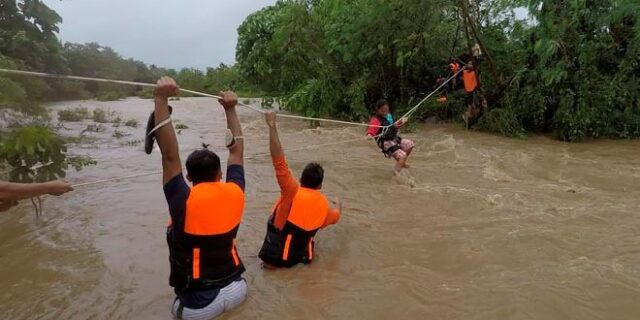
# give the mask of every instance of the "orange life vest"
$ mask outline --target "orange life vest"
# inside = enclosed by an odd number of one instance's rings
[[[236,236],[241,220],[244,207],[244,195],[240,187],[233,183],[201,183],[193,187],[187,199],[184,226],[170,225],[167,231],[167,239],[170,251],[170,260],[171,266],[170,285],[179,289],[204,289],[215,286],[223,287],[230,283],[243,273],[245,269],[237,253],[236,244]]]
[[[314,190],[300,187],[293,201],[287,220],[283,229],[278,231],[273,222],[273,216],[269,219],[267,233],[261,250],[259,256],[264,262],[277,267],[291,267],[301,262],[307,264],[312,262],[314,254],[314,243],[313,238],[318,230],[322,228],[326,220],[330,208],[327,198],[318,190]]]
[[[477,88],[478,84],[477,83],[477,75],[475,71],[471,70],[464,70],[463,73],[463,80],[466,93],[470,93],[474,92]]]
[[[460,67],[458,63],[454,62],[453,62],[449,64],[449,68],[451,69],[454,74],[456,74],[460,69]]]

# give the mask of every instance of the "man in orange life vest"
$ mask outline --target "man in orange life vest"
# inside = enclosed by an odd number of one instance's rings
[[[263,261],[266,268],[292,267],[299,263],[310,264],[314,257],[314,237],[319,230],[333,224],[337,223],[340,217],[341,205],[338,199],[336,208],[331,208],[327,199],[320,191],[325,173],[319,164],[313,163],[308,164],[302,174],[299,185],[294,178],[288,167],[278,135],[276,124],[276,114],[268,111],[265,116],[269,128],[270,144],[270,150],[277,180],[281,190],[281,194],[268,221],[267,233],[259,256]]]
[[[468,108],[467,112],[462,116],[468,129],[478,117],[482,114],[484,105],[478,94],[478,78],[476,67],[476,62],[474,59],[470,59],[465,70],[463,72],[463,77],[464,89],[467,95],[466,102]]]
[[[151,133],[158,143],[162,154],[164,192],[169,206],[171,221],[167,231],[171,272],[169,281],[176,294],[172,309],[173,315],[180,319],[212,319],[226,311],[240,305],[246,297],[247,287],[245,280],[241,276],[245,269],[236,250],[236,236],[244,208],[244,182],[243,155],[244,149],[241,128],[236,112],[237,96],[232,92],[223,92],[220,102],[225,110],[228,129],[235,138],[230,139],[226,183],[221,182],[221,166],[219,157],[214,153],[206,149],[194,151],[186,161],[187,177],[193,184],[193,188],[189,188],[183,176],[176,135],[173,127],[170,123],[170,109],[167,98],[178,94],[178,87],[173,79],[165,77],[158,81],[155,91],[155,109],[150,118],[150,127],[157,125]]]
[[[460,69],[460,65],[455,57],[450,58],[449,71],[452,76],[457,74],[458,73]],[[460,78],[460,74],[452,79],[449,86],[450,90],[450,92],[452,92],[458,89],[458,79]]]

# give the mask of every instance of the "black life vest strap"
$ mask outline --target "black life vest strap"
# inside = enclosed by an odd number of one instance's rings
[[[382,152],[385,156],[385,157],[390,158],[393,154],[394,153],[402,148],[401,145],[402,139],[400,136],[396,136],[396,138],[392,140],[396,143],[392,146],[388,148],[384,149],[384,144],[385,140],[380,139],[378,145],[381,148]]]

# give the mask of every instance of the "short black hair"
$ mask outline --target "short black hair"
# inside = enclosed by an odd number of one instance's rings
[[[201,149],[195,151],[188,156],[186,163],[187,172],[194,185],[205,182],[216,182],[221,166],[219,157],[213,152],[207,149]]]
[[[385,99],[379,99],[375,104],[375,109],[376,111],[383,107],[384,105],[390,106],[388,101]]]
[[[300,180],[301,186],[305,188],[317,190],[321,188],[323,182],[324,176],[324,170],[320,164],[316,163],[309,163],[304,169]]]

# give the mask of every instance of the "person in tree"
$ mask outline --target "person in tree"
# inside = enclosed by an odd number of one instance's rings
[[[455,57],[451,57],[450,62],[448,66],[450,76],[458,75],[451,80],[449,84],[450,92],[452,92],[458,89],[458,84],[461,77],[458,73],[459,72],[461,67],[460,64]]]
[[[415,145],[414,142],[408,139],[403,139],[399,134],[399,130],[406,124],[407,119],[403,117],[396,122],[390,111],[389,101],[382,99],[374,104],[375,114],[372,118],[366,134],[371,138],[375,138],[378,146],[386,157],[396,159],[395,173],[399,173],[404,168],[409,168],[407,161]]]
[[[171,219],[166,234],[169,248],[170,274],[169,284],[174,288],[176,296],[172,306],[172,314],[179,319],[212,319],[240,305],[246,299],[247,285],[242,276],[245,269],[236,249],[236,237],[242,217],[245,199],[244,195],[245,181],[243,165],[244,147],[241,126],[236,112],[237,96],[234,92],[222,92],[220,102],[224,108],[231,137],[228,141],[229,154],[226,171],[226,182],[222,182],[221,162],[217,154],[205,148],[192,152],[186,160],[187,179],[192,182],[193,188],[189,187],[183,175],[176,133],[170,122],[169,98],[178,94],[178,86],[172,78],[164,77],[158,81],[154,94],[156,110],[151,114],[147,130],[152,138],[156,139],[162,153],[163,187]]]
[[[463,117],[463,119],[467,128],[471,127],[479,117],[483,114],[485,107],[485,100],[479,93],[479,82],[477,70],[477,59],[470,59],[463,73],[463,80],[466,97],[467,110]]]
[[[65,181],[53,181],[42,183],[35,183],[29,184],[0,181],[0,212],[6,211],[19,204],[19,201],[44,195],[49,195],[60,196],[68,192],[73,191],[73,189],[69,183]]]
[[[280,141],[276,125],[276,114],[270,111],[265,114],[266,121],[269,128],[270,152],[281,194],[268,221],[268,227],[264,242],[259,254],[265,268],[270,269],[292,267],[300,263],[309,264],[314,260],[314,237],[318,231],[338,222],[341,214],[341,202],[337,201],[337,208],[332,208],[327,199],[321,192],[324,176],[324,170],[318,163],[309,163],[303,171],[298,183],[289,169]]]

